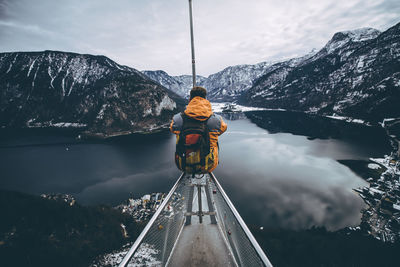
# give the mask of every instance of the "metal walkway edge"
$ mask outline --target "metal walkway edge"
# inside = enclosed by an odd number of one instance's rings
[[[193,178],[182,174],[160,206],[121,262],[119,266],[225,266],[273,266],[270,262],[244,222],[214,175],[211,173]]]

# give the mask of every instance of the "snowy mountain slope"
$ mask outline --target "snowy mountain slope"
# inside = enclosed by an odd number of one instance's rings
[[[165,71],[159,70],[154,71],[144,71],[142,72],[152,80],[167,88],[176,93],[181,97],[188,98],[189,93],[192,87],[192,76],[190,75],[172,76],[168,75]],[[196,76],[197,80],[197,84],[201,86],[202,82],[207,78],[200,76]]]
[[[219,102],[228,101],[232,101],[236,100],[238,96],[240,96],[242,92],[252,87],[254,81],[258,78],[265,73],[266,69],[272,64],[268,62],[264,62],[253,65],[240,65],[232,66],[228,67],[221,71],[211,75],[201,84],[208,90],[208,98],[214,101]]]
[[[234,102],[238,100],[242,94],[244,92],[252,87],[257,79],[266,73],[278,68],[280,63],[266,62],[262,62],[254,65],[245,64],[243,65],[230,66],[221,71],[218,72],[207,77],[197,76],[197,85],[205,87],[208,92],[208,99],[214,102]],[[173,76],[169,76],[165,71],[144,71],[143,73],[153,80],[175,92],[181,96],[187,98],[190,90],[192,87],[192,79],[191,75]],[[312,51],[305,56],[284,61],[288,66],[293,67],[315,55],[316,51]]]
[[[183,86],[186,98],[189,98],[189,93],[191,89],[193,86],[192,75],[181,75],[179,76],[174,76],[174,78],[184,85]],[[196,75],[196,85],[201,86],[203,86],[204,82],[207,78],[199,75]]]
[[[330,41],[319,51],[312,57],[306,62],[314,61],[329,54],[337,53],[338,55],[343,56],[344,61],[347,56],[352,53],[352,51],[365,41],[371,40],[376,38],[381,32],[378,30],[371,28],[363,28],[359,29],[356,29],[352,31],[344,31],[335,33]]]
[[[230,66],[219,72],[211,75],[209,77],[197,76],[196,81],[197,85],[205,87],[208,91],[208,98],[213,101],[219,102],[236,100],[238,96],[240,96],[242,92],[248,89],[252,86],[254,80],[261,76],[270,65],[268,62],[264,62],[254,65],[244,65]],[[153,80],[175,92],[181,96],[187,98],[192,87],[192,75],[170,76],[165,71],[143,71],[143,73]]]
[[[105,136],[141,131],[151,131],[169,122],[169,117],[178,107],[177,103],[182,101],[178,96],[155,83],[135,69],[120,65],[106,57],[51,51],[31,52],[0,53],[0,127],[32,127],[60,125],[86,126],[89,134]]]
[[[240,103],[269,108],[281,108],[304,111],[315,112],[322,114],[335,114],[361,118],[373,121],[379,121],[386,117],[400,117],[400,111],[398,105],[400,98],[400,23],[382,33],[373,29],[365,29],[336,33],[326,46],[313,56],[294,67],[288,67],[285,63],[280,63],[269,71],[257,81],[253,87],[244,93]]]

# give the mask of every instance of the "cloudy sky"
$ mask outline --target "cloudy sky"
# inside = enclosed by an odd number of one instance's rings
[[[162,69],[172,75],[191,74],[189,21],[187,0],[66,0],[62,1],[46,0],[0,0],[0,52],[58,50],[92,54],[103,54],[121,64],[130,66],[140,70],[151,69]],[[363,27],[372,27],[383,31],[400,21],[400,5],[397,0],[248,0],[193,0],[197,68],[198,74],[206,76],[231,65],[247,64],[293,57],[305,54],[314,48],[322,48],[335,32]]]

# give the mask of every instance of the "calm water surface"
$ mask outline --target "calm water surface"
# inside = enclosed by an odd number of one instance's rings
[[[315,225],[324,226],[332,230],[360,223],[360,211],[364,206],[363,202],[351,189],[366,185],[363,180],[337,161],[339,159],[366,159],[383,155],[389,148],[376,140],[384,139],[382,135],[370,134],[366,128],[356,129],[363,138],[343,139],[311,139],[304,136],[287,133],[272,134],[258,122],[256,123],[242,115],[239,119],[231,120],[227,119],[228,131],[220,137],[220,164],[215,173],[247,223],[259,226],[295,229],[304,229]],[[101,142],[76,142],[73,137],[76,133],[69,131],[31,130],[17,133],[3,130],[1,134],[0,151],[1,173],[0,188],[38,194],[49,192],[69,193],[75,196],[80,203],[89,205],[103,203],[113,205],[125,200],[131,196],[138,197],[151,192],[167,192],[180,174],[173,163],[173,155],[175,148],[175,137],[167,133],[150,136],[132,136]],[[267,113],[259,113],[258,118],[271,118]]]

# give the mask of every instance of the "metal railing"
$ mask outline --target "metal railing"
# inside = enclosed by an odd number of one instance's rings
[[[191,179],[187,179],[183,173],[172,188],[153,216],[119,265],[120,267],[129,266],[166,266],[170,259],[177,243],[181,233],[185,226],[185,218],[187,214],[190,193],[192,188]],[[208,179],[211,190],[212,204],[215,209],[216,217],[218,226],[226,244],[232,253],[236,263],[239,266],[273,266],[270,262],[257,242],[214,175],[211,172]]]
[[[188,191],[185,181],[183,181],[184,174],[182,174],[172,188],[146,226],[123,259],[119,266],[163,266],[167,261],[183,224],[185,205],[186,201],[184,201]]]
[[[233,252],[235,259],[239,266],[273,266],[243,220],[218,181],[214,175],[215,174],[209,173],[214,183],[210,184],[216,192],[214,195],[214,201],[216,208],[218,221],[221,228],[229,243],[230,247]]]

